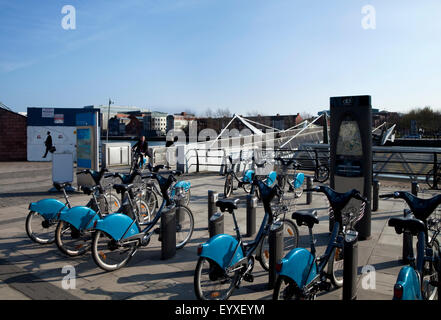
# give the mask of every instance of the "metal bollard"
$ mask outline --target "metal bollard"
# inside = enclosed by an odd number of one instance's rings
[[[373,182],[373,192],[372,207],[372,211],[378,211],[379,203],[379,194],[380,184],[378,180],[374,179]]]
[[[351,230],[345,234],[344,240],[344,244],[343,279],[343,300],[346,301],[352,300],[356,300],[357,288],[357,280],[358,258],[358,232]]]
[[[311,189],[313,186],[313,177],[308,176],[306,179],[306,187],[307,189]],[[312,202],[312,192],[307,192],[306,195],[306,204],[311,204]]]
[[[412,234],[408,231],[404,231],[403,234],[402,255],[402,263],[405,264],[409,264],[410,262],[413,258],[413,238]],[[407,209],[404,209],[403,216],[406,217],[411,214],[411,210]]]
[[[176,253],[176,207],[172,207],[165,210],[161,213],[161,224],[160,228],[161,238],[161,260],[172,258]]]
[[[247,209],[246,214],[246,229],[247,231],[246,236],[249,237],[256,233],[256,218],[257,200],[258,200],[256,196],[251,195],[247,195],[246,200]]]
[[[283,246],[284,242],[283,235],[283,222],[279,221],[272,224],[270,228],[269,239],[269,273],[268,288],[273,289],[277,279],[276,264],[279,261],[283,258]]]
[[[210,224],[210,220],[211,216],[215,214],[217,210],[216,203],[218,199],[218,193],[215,192],[211,190],[208,190],[208,227]]]
[[[224,232],[224,217],[223,213],[219,212],[218,212],[211,216],[209,223],[209,236],[210,238],[216,235],[225,233]]]
[[[412,181],[411,184],[411,192],[414,196],[418,196],[419,189],[419,185],[417,181]]]

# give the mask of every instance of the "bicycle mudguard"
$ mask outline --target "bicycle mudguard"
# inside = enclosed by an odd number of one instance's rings
[[[95,221],[99,219],[99,215],[95,211],[88,207],[82,206],[77,206],[67,210],[61,212],[59,220],[64,221],[72,225],[78,230],[83,230],[92,229]]]
[[[180,181],[175,184],[174,188],[183,188],[186,192],[190,189],[191,185],[190,181]]]
[[[293,182],[294,188],[297,189],[301,187],[304,181],[304,174],[300,172],[301,173],[297,173],[295,178]]]
[[[423,300],[421,293],[418,276],[414,269],[410,266],[406,266],[401,269],[399,274],[395,285],[400,284],[403,288],[403,292],[401,300]],[[393,300],[399,300],[394,297]]]
[[[254,171],[249,169],[249,170],[246,171],[243,177],[243,182],[251,183],[253,179]]]
[[[268,175],[266,181],[267,186],[270,187],[273,185],[276,180],[277,177],[277,173],[275,171],[271,171]]]
[[[220,234],[210,238],[206,243],[202,244],[202,250],[200,254],[201,258],[202,257],[208,258],[214,261],[223,269],[233,265],[237,262],[244,257],[242,249],[239,245],[233,259],[232,260],[232,256],[239,242],[233,236],[225,234]]]
[[[114,213],[106,216],[102,219],[98,219],[95,228],[97,230],[103,231],[109,235],[115,240],[121,240],[122,237],[126,238],[135,235],[141,232],[135,222],[132,224],[133,220],[129,217],[127,215],[118,213]],[[130,228],[127,232],[127,230],[130,226]]]
[[[36,202],[32,202],[29,206],[29,210],[38,213],[42,216],[47,220],[56,218],[56,216],[62,209],[63,211],[68,210],[68,206],[58,200],[54,199],[43,199]]]
[[[303,288],[306,285],[311,281],[317,276],[317,268],[314,256],[307,250],[303,248],[297,248],[290,251],[281,261],[282,265],[281,272],[280,270],[279,274],[290,278],[297,284],[299,288]]]

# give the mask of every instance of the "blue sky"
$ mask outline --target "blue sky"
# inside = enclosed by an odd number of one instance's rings
[[[170,112],[189,110],[202,114],[207,109],[227,108],[242,115],[255,110],[263,114],[315,113],[328,107],[330,96],[370,94],[374,105],[387,110],[405,112],[412,108],[429,105],[441,111],[441,1],[353,0],[316,1],[312,0],[129,0],[122,1],[92,0],[0,0],[0,100],[16,111],[26,111],[26,107],[78,107],[103,104],[111,97],[117,105],[132,105]],[[61,10],[65,4],[76,8],[76,30],[64,30],[61,25],[63,17]],[[362,8],[371,4],[376,10],[376,30],[362,29]]]

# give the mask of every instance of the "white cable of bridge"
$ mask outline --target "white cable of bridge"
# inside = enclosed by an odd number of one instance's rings
[[[319,119],[324,115],[322,114],[316,118],[311,122],[303,128],[282,145],[279,147],[282,148],[289,143],[295,138],[312,125]]]

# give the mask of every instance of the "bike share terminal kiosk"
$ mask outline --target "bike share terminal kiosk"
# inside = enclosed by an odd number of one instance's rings
[[[357,189],[364,197],[368,199],[368,203],[365,208],[363,218],[359,221],[355,227],[358,232],[358,239],[363,240],[370,238],[371,234],[371,210],[370,205],[371,197],[372,175],[372,117],[371,96],[349,96],[345,97],[330,97],[330,114],[331,118],[330,133],[330,187],[339,192],[346,192],[352,189]],[[358,214],[361,205],[361,201],[352,199],[345,209]],[[330,230],[332,230],[333,221],[330,217]]]

